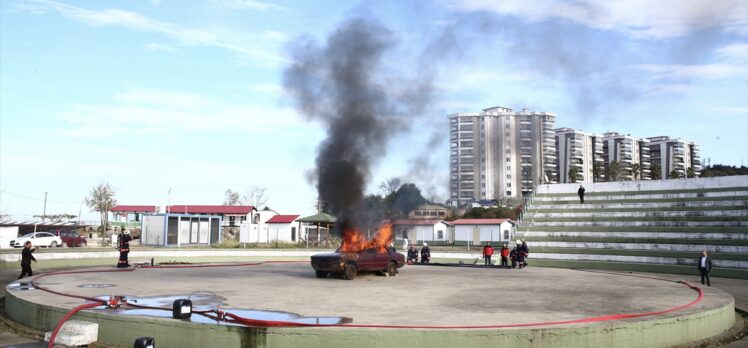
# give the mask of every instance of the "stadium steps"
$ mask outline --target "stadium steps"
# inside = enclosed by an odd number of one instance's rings
[[[714,274],[748,279],[748,186],[723,187],[667,190],[651,189],[627,191],[594,191],[594,184],[587,188],[584,204],[580,204],[576,189],[563,193],[537,193],[518,225],[517,236],[530,244],[531,258],[544,265],[575,265],[571,268],[596,268],[647,271],[655,269],[668,270],[672,273],[695,272],[695,263],[702,249],[709,251],[718,270]],[[658,182],[646,182],[642,186],[656,187]]]

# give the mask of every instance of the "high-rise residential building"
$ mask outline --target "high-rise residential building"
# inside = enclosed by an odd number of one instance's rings
[[[682,139],[672,139],[667,136],[648,137],[650,144],[652,166],[657,165],[659,169],[660,177],[653,177],[653,179],[658,179],[696,177],[700,175],[702,167],[701,166],[700,151],[698,143]]]
[[[636,180],[650,180],[650,156],[649,141],[646,139],[638,138],[613,132],[603,133],[603,157],[607,181]]]
[[[517,112],[505,107],[492,107],[476,113],[458,113],[449,115],[450,125],[450,198],[453,203],[462,204],[470,201],[500,199],[506,197],[519,197],[524,193],[530,193],[538,183],[557,183],[555,141],[554,136],[555,114],[543,112],[532,112],[525,109]]]
[[[582,131],[564,127],[555,130],[555,135],[556,153],[558,160],[558,166],[557,168],[559,183],[568,183],[572,182],[583,183],[590,183],[604,180],[603,140],[600,135],[587,133]],[[574,168],[576,173],[576,179],[572,180],[572,168]]]

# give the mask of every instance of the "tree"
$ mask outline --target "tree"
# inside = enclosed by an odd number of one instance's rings
[[[385,197],[385,202],[394,216],[404,217],[411,211],[420,205],[426,203],[426,199],[422,196],[419,188],[414,184],[408,183],[400,186],[400,188],[395,192]]]
[[[266,205],[268,200],[267,191],[265,187],[259,186],[253,186],[248,190],[242,198],[241,202],[245,205],[253,206],[258,208]]]
[[[230,206],[235,206],[240,205],[240,202],[239,193],[230,189],[227,189],[224,194],[224,200],[223,205]]]
[[[571,166],[569,169],[568,173],[568,177],[571,183],[576,183],[578,178],[578,171],[576,167],[577,166]]]
[[[392,177],[380,183],[379,188],[382,192],[382,196],[386,197],[396,192],[400,188],[402,184],[402,180],[397,177]]]
[[[688,178],[692,178],[695,177],[695,172],[693,168],[694,167],[689,167],[686,172]]]
[[[701,172],[700,176],[703,177],[731,176],[736,175],[748,175],[748,167],[744,166],[736,167],[738,166],[733,166],[717,164],[709,165]]]
[[[596,161],[593,164],[593,178],[594,182],[598,182],[601,181],[601,177],[603,173],[603,166],[602,162]]]
[[[634,163],[631,168],[632,173],[634,177],[634,180],[639,180],[640,172],[641,167],[639,163]]]
[[[659,164],[652,164],[651,169],[651,173],[652,179],[654,179],[661,180],[662,178],[661,168]]]
[[[521,181],[520,185],[522,193],[528,193],[532,191],[532,175],[533,169],[532,171],[532,166],[523,166],[521,170]]]
[[[608,181],[618,181],[620,176],[621,170],[621,166],[619,162],[617,161],[612,161],[609,166],[608,165],[606,176],[608,179]]]
[[[674,169],[668,174],[668,179],[675,179],[679,178],[679,176],[678,172]]]
[[[100,213],[102,224],[102,245],[104,244],[108,223],[108,213],[117,203],[114,197],[115,195],[114,189],[107,183],[103,182],[93,188],[85,199],[86,205],[93,211]]]

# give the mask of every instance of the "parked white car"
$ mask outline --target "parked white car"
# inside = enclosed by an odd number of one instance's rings
[[[32,232],[9,242],[12,247],[19,248],[23,247],[27,241],[31,241],[32,246],[39,247],[58,247],[64,245],[60,237],[48,232]]]

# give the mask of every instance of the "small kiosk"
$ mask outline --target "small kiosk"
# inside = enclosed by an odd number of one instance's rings
[[[175,214],[168,213],[166,214],[159,214],[145,215],[142,217],[141,240],[141,245],[160,246],[196,246],[200,245],[205,246],[221,242],[222,238],[221,228],[222,222],[221,216],[209,215]]]

